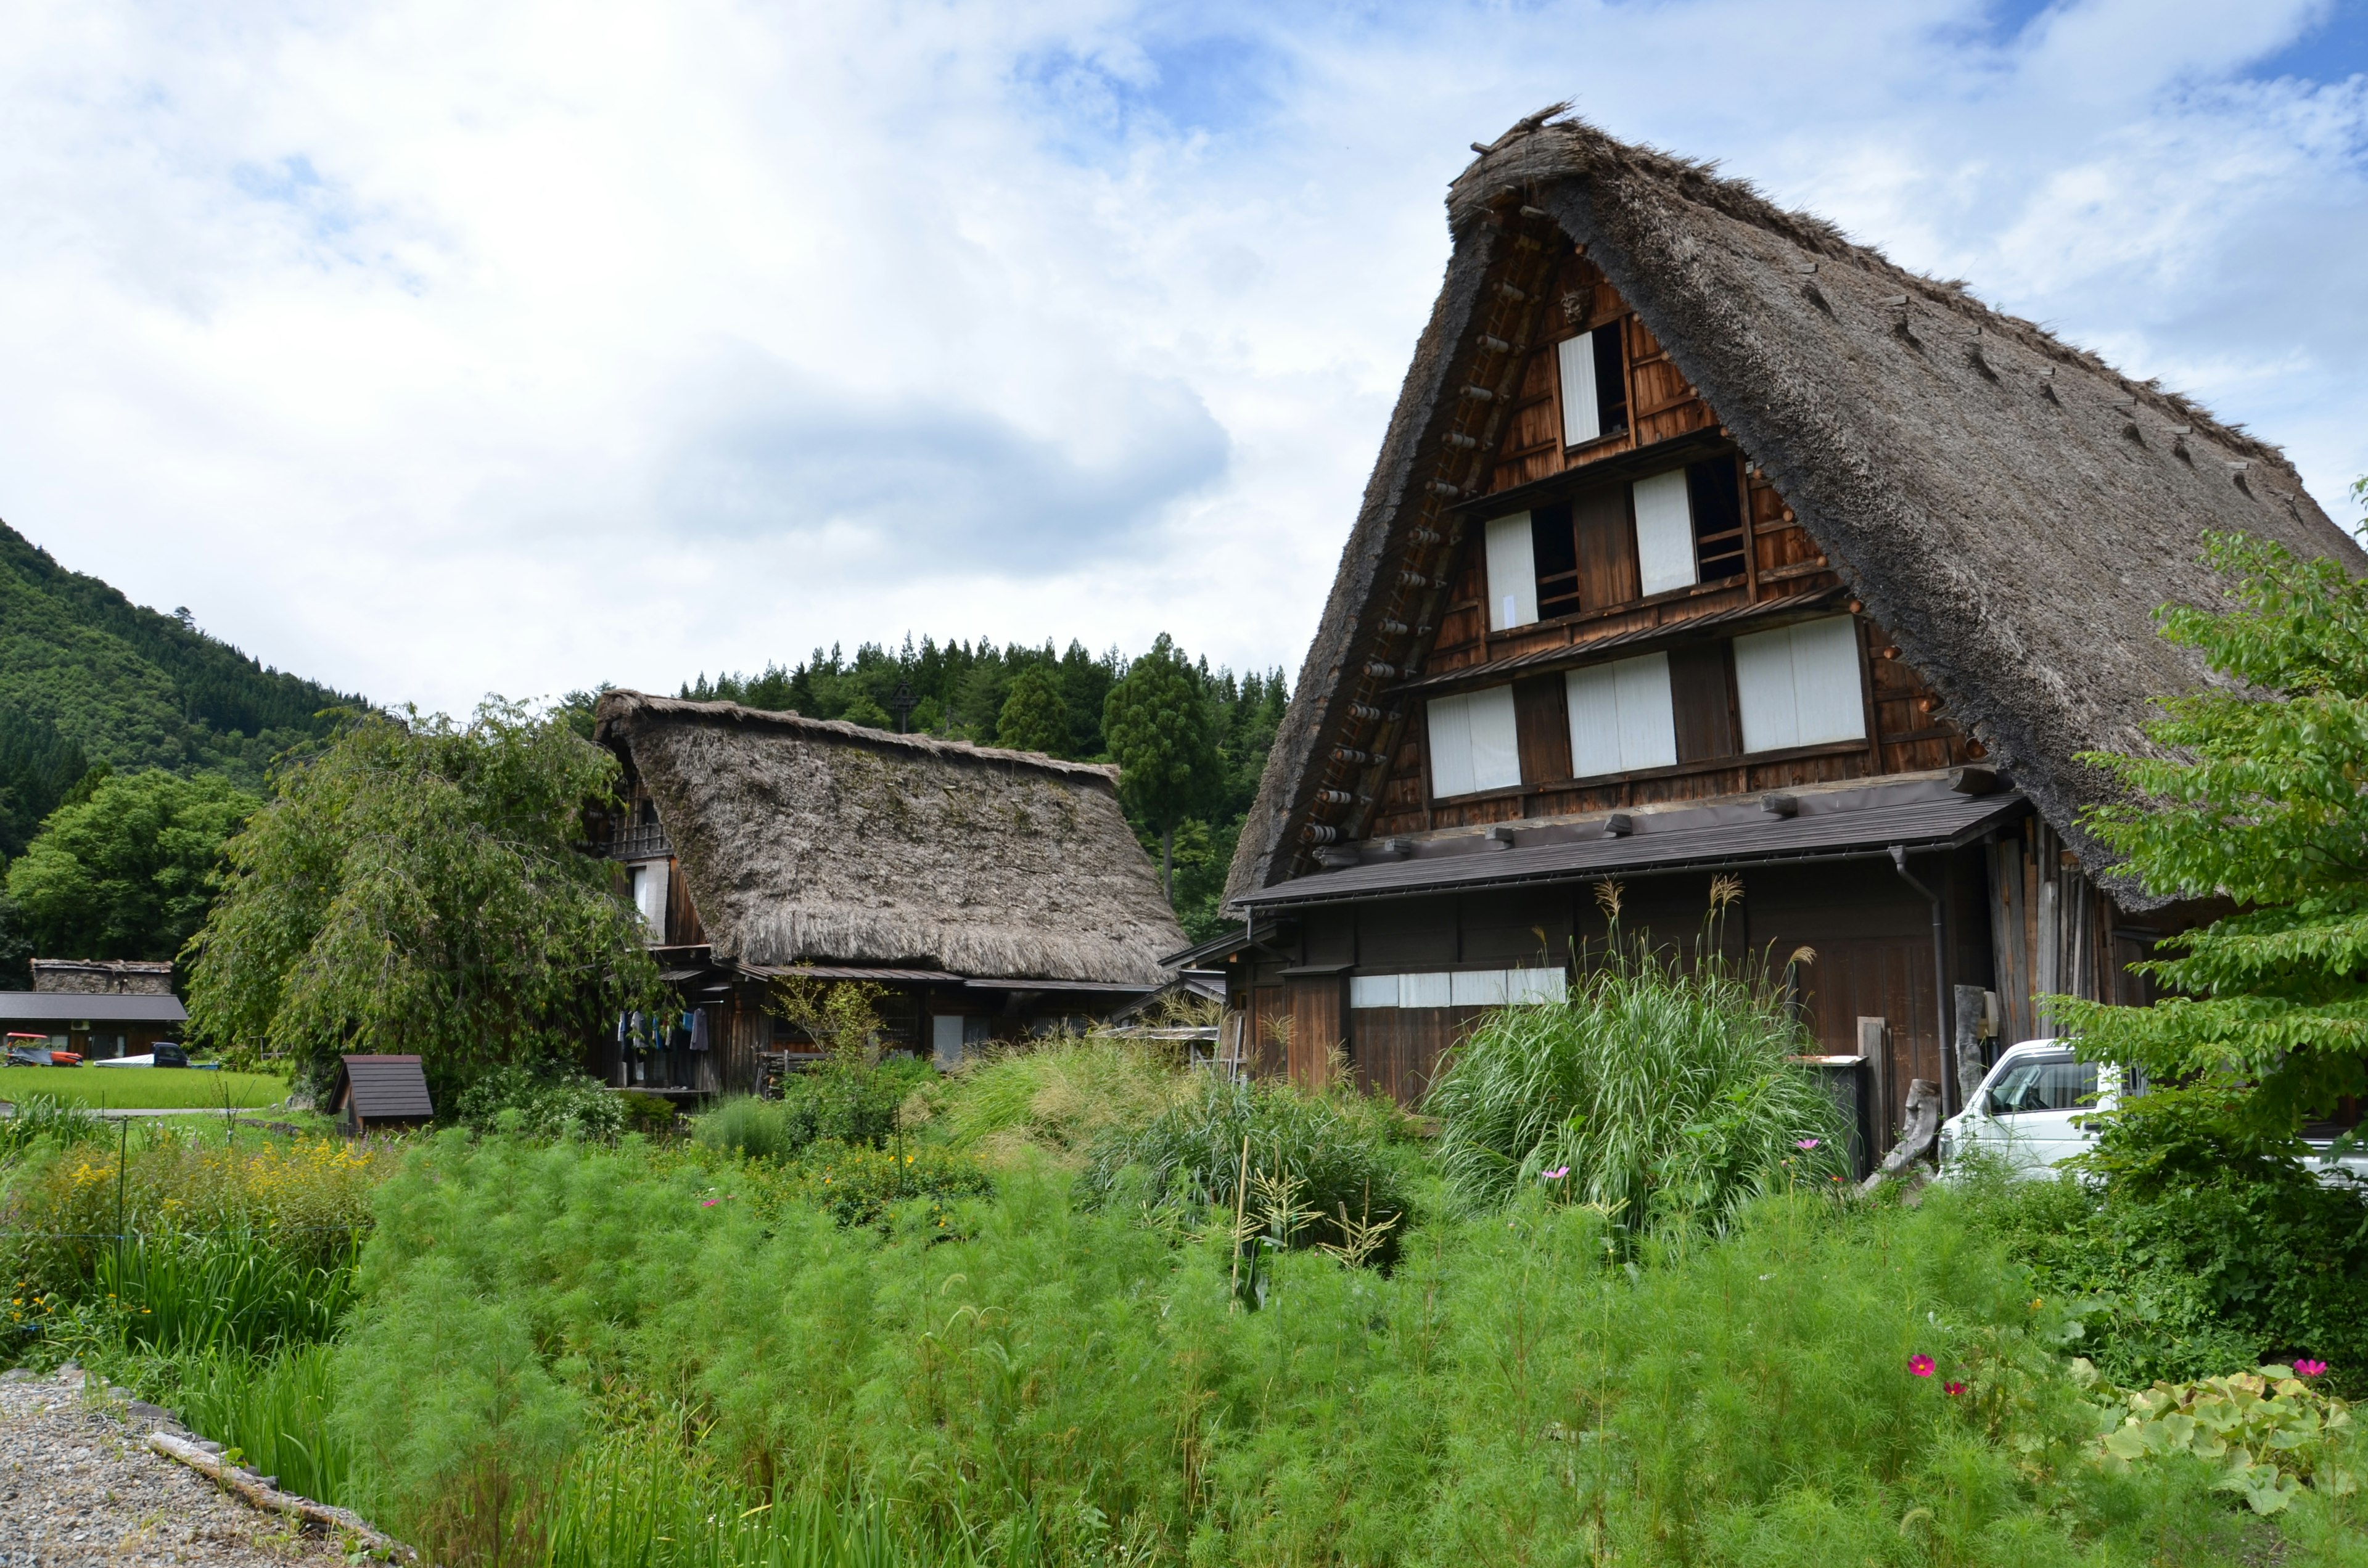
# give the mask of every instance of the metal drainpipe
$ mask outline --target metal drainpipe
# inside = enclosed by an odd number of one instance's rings
[[[1888,851],[1897,875],[1930,903],[1941,1076],[1942,1118],[1954,1114],[1956,1108],[1955,1047],[1951,1036],[1952,1017],[1947,975],[1943,905],[1941,898],[1908,872],[1905,846],[1894,845]]]

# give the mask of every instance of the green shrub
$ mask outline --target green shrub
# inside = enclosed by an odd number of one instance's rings
[[[941,1230],[948,1223],[951,1206],[962,1199],[986,1196],[992,1187],[983,1168],[973,1157],[955,1150],[918,1143],[883,1148],[824,1141],[808,1146],[795,1162],[793,1180],[780,1192],[822,1208],[842,1225],[875,1224],[893,1210],[914,1200],[926,1200],[928,1220]]]
[[[703,1147],[759,1158],[786,1159],[818,1142],[877,1146],[893,1137],[900,1125],[900,1107],[917,1086],[936,1077],[931,1064],[908,1056],[890,1057],[870,1066],[845,1054],[810,1071],[785,1078],[780,1100],[768,1102],[747,1096],[727,1096],[693,1120],[692,1138]]]
[[[1562,1200],[1594,1205],[1634,1232],[1679,1225],[1725,1229],[1755,1198],[1800,1183],[1827,1187],[1846,1173],[1847,1127],[1820,1081],[1787,1058],[1812,1049],[1803,1028],[1757,972],[1710,959],[1688,968],[1677,955],[1636,947],[1615,949],[1606,965],[1584,976],[1563,1002],[1505,1007],[1487,1016],[1459,1049],[1425,1105],[1442,1123],[1438,1160],[1455,1197],[1476,1209],[1503,1203],[1524,1186],[1542,1186]]]
[[[1082,1182],[1089,1201],[1106,1202],[1128,1186],[1121,1179],[1130,1169],[1141,1172],[1143,1200],[1235,1209],[1258,1210],[1258,1194],[1236,1195],[1240,1175],[1296,1182],[1296,1201],[1310,1216],[1287,1237],[1292,1245],[1350,1245],[1355,1226],[1390,1224],[1377,1259],[1385,1263],[1395,1255],[1397,1237],[1410,1207],[1411,1127],[1391,1103],[1340,1094],[1312,1095],[1278,1080],[1233,1082],[1212,1073],[1182,1099],[1137,1130],[1112,1129],[1094,1143]]]
[[[2305,1356],[2330,1363],[2339,1387],[2368,1389],[2368,1317],[2358,1305],[2368,1293],[2368,1204],[2354,1186],[2324,1184],[2304,1159],[2308,1146],[2261,1133],[2237,1096],[2223,1089],[2156,1089],[2097,1118],[2098,1142],[2077,1171],[2052,1182],[1992,1181],[1977,1185],[1976,1214],[2037,1271],[2043,1291],[2087,1304],[2086,1353],[2108,1379],[2122,1384],[2192,1380]]]
[[[454,1119],[484,1131],[500,1127],[539,1137],[576,1136],[612,1140],[627,1129],[632,1109],[621,1096],[588,1076],[560,1071],[545,1071],[521,1065],[507,1065],[488,1070],[457,1097]]]
[[[928,1127],[951,1144],[999,1165],[1031,1150],[1072,1169],[1083,1165],[1094,1142],[1107,1131],[1137,1130],[1192,1091],[1192,1082],[1176,1056],[1156,1045],[1091,1034],[1080,1039],[1064,1038],[997,1053],[960,1068],[930,1097]]]

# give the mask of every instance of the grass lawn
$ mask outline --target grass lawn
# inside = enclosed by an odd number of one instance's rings
[[[233,1108],[261,1108],[279,1104],[290,1093],[286,1080],[270,1074],[173,1069],[21,1067],[0,1068],[0,1100],[15,1101],[33,1094],[46,1094],[97,1108],[169,1108],[222,1107],[226,1097]]]

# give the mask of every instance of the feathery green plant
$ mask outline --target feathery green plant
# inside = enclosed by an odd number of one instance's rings
[[[1543,1185],[1563,1199],[1597,1206],[1632,1232],[1675,1224],[1725,1231],[1753,1199],[1798,1182],[1827,1186],[1845,1172],[1846,1131],[1835,1104],[1812,1074],[1787,1059],[1812,1049],[1804,1030],[1756,965],[1729,963],[1709,944],[1694,962],[1616,937],[1601,966],[1583,975],[1565,1001],[1504,1007],[1481,1021],[1431,1091],[1425,1107],[1442,1122],[1437,1158],[1453,1195],[1474,1208],[1502,1203],[1525,1186]]]

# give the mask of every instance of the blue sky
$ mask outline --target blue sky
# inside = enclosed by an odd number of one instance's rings
[[[460,709],[485,692],[545,695],[601,679],[649,687],[906,631],[1142,647],[1161,629],[1223,663],[1297,667],[1447,251],[1440,198],[1474,141],[1560,97],[1616,134],[1708,158],[1892,253],[2185,392],[2288,448],[2323,506],[2349,522],[2348,483],[2367,470],[2368,0],[2082,0],[2055,5],[1946,0],[1156,6],[1113,0],[768,6],[688,0],[665,7],[405,0],[351,7],[17,2],[0,77],[0,517],[56,553],[278,664],[388,699]]]

